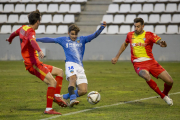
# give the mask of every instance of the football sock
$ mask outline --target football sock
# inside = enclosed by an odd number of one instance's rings
[[[62,85],[63,77],[59,76],[56,76],[55,79],[57,82],[55,93],[56,94],[60,94]]]
[[[70,101],[74,99],[76,99],[76,95],[74,91],[74,87],[72,86],[71,85],[68,89],[70,97]]]
[[[69,99],[70,97],[69,93],[65,94],[63,96],[64,99]],[[80,97],[78,94],[78,89],[74,90],[74,92],[76,95],[76,97]]]
[[[169,91],[171,90],[172,86],[168,85],[165,83],[164,84],[164,89],[163,93],[166,95],[168,95]]]
[[[78,95],[78,89],[74,90],[74,91],[77,97],[81,97]]]
[[[156,93],[160,95],[162,99],[165,97],[165,94],[161,92],[155,81],[152,80],[152,78],[149,82],[148,80],[147,83]]]
[[[48,87],[47,92],[47,104],[46,108],[52,108],[53,101],[54,97],[55,89],[54,87]]]
[[[46,111],[48,111],[52,109],[53,108],[46,108],[45,112]]]

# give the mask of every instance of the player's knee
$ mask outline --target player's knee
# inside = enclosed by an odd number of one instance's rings
[[[56,87],[57,81],[55,79],[51,79],[49,83],[50,86]]]
[[[168,84],[172,86],[173,84],[173,79],[170,77],[168,81]]]
[[[83,95],[85,95],[87,92],[87,90],[82,90],[81,93]]]
[[[152,78],[151,77],[147,71],[143,70],[142,69],[139,73],[139,75],[145,79],[147,81],[148,81]]]
[[[58,69],[59,76],[63,77],[64,73],[62,69]]]

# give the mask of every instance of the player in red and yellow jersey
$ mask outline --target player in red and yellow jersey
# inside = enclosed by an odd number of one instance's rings
[[[28,15],[29,23],[31,25],[24,25],[10,35],[11,36],[7,39],[5,40],[7,41],[11,44],[12,41],[14,37],[19,36],[20,40],[21,49],[21,53],[24,60],[24,62],[26,69],[27,70],[32,74],[38,77],[39,78],[48,85],[47,94],[47,101],[46,110],[43,112],[46,114],[62,114],[58,112],[57,112],[52,109],[52,105],[53,101],[57,103],[59,106],[63,107],[67,107],[67,106],[66,102],[61,99],[60,94],[62,84],[63,76],[63,70],[59,68],[52,66],[44,64],[39,60],[37,52],[38,52],[40,57],[42,58],[45,56],[44,55],[36,41],[36,35],[35,30],[39,28],[38,27],[40,23],[41,15],[39,11],[40,10],[37,10],[32,12]],[[54,78],[52,75],[56,76],[54,80]]]
[[[145,32],[147,31],[143,30],[144,26],[144,20],[141,18],[136,18],[135,17],[134,22],[135,31],[131,32],[128,33],[125,41],[121,46],[119,51],[115,58],[112,58],[112,63],[115,64],[118,60],[123,51],[125,50],[128,45],[129,44],[130,44],[131,52],[131,61],[133,64],[135,70],[138,75],[146,80],[147,84],[158,94],[159,94],[164,101],[169,105],[173,105],[173,101],[168,96],[168,94],[171,89],[173,84],[173,80],[166,70],[160,65],[158,63],[154,58],[152,52],[152,48],[154,43],[159,45],[162,47],[166,47],[167,45],[165,41],[161,41],[161,38],[155,34],[151,32]],[[161,92],[155,81],[152,80],[150,75],[151,73],[154,77],[162,79],[165,83],[164,84],[164,90],[165,91]]]

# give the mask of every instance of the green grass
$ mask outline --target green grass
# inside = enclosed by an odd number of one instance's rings
[[[65,114],[82,110],[89,109],[102,106],[114,104],[121,102],[137,100],[142,98],[146,98],[158,95],[155,92],[149,88],[144,79],[141,78],[136,74],[130,61],[121,61],[114,65],[111,64],[110,61],[85,61],[84,64],[85,72],[87,76],[88,80],[88,92],[93,91],[98,91],[101,95],[101,100],[98,104],[94,105],[89,104],[86,99],[86,95],[79,98],[80,104],[72,108],[61,108],[57,105],[53,103],[53,108],[59,112]],[[42,114],[46,106],[46,97],[47,85],[24,69],[24,65],[22,61],[0,61],[0,120],[36,120],[51,117],[54,115],[48,115]],[[82,120],[149,120],[180,120],[180,94],[179,94],[169,96],[174,100],[174,105],[170,107],[161,99],[157,98],[124,104],[117,105],[109,107],[100,108],[76,114],[58,117],[53,119],[54,120],[64,119],[67,120],[71,119]],[[170,93],[180,92],[180,62],[159,62],[169,73],[172,77],[174,81],[174,85]],[[45,64],[49,64],[64,69],[64,61],[44,61]],[[64,76],[63,86],[61,92],[62,94],[67,93],[68,82],[66,81]],[[161,90],[163,90],[163,81],[159,79],[152,77],[156,82]]]

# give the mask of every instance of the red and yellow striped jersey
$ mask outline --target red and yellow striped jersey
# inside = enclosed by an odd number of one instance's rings
[[[152,55],[152,50],[153,44],[160,40],[161,40],[161,38],[155,34],[151,32],[147,32],[145,31],[140,35],[136,35],[134,31],[128,33],[125,41],[126,43],[130,43],[131,53],[131,61],[134,62],[140,62],[150,60],[154,60],[153,53]]]
[[[20,38],[21,52],[25,64],[40,64],[43,62],[39,61],[39,60],[37,52],[33,47],[31,44],[32,39],[33,40],[36,41],[36,37],[35,37],[36,35],[34,30],[30,27],[26,25],[24,25],[17,30],[15,32],[19,37]]]

